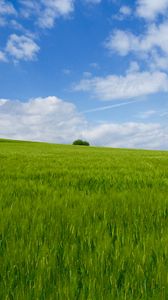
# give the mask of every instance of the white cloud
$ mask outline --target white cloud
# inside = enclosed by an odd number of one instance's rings
[[[6,99],[0,99],[0,106],[1,106],[8,102],[10,100]]]
[[[112,52],[117,52],[120,56],[125,56],[131,53],[136,55],[138,59],[144,59],[150,67],[158,69],[167,71],[168,61],[168,21],[164,21],[158,25],[152,24],[149,25],[145,33],[140,35],[136,35],[128,31],[119,30],[115,30],[108,38],[105,43],[105,47]]]
[[[28,32],[29,31],[25,29],[23,25],[22,27],[22,24],[17,21],[13,19],[9,22],[9,24],[12,29],[24,32]]]
[[[27,18],[31,17],[33,15],[38,15],[40,13],[41,5],[40,7],[41,3],[41,0],[38,1],[34,0],[19,0],[20,5],[19,10],[22,17]]]
[[[45,98],[37,98],[26,101],[28,102],[15,101],[4,99],[0,99],[0,137],[5,138],[39,141],[43,141],[59,143],[72,143],[73,140],[77,138],[82,138],[88,140],[93,145],[99,145],[116,147],[149,148],[164,149],[168,148],[168,129],[159,124],[153,123],[148,124],[131,122],[123,123],[104,123],[100,125],[90,125],[82,115],[78,113],[74,104],[62,100],[56,97],[47,97]]]
[[[132,9],[128,6],[124,5],[123,7],[122,5],[119,11],[122,15],[126,16],[130,16],[132,12]]]
[[[103,145],[113,147],[135,148],[156,149],[168,149],[168,128],[165,128],[159,124],[153,123],[147,123],[149,124],[141,123],[129,122],[127,123],[121,123],[123,124],[115,123],[105,123],[94,127],[90,127],[87,132],[84,133],[84,137],[88,139],[93,145]]]
[[[165,70],[167,73],[168,67],[168,54],[163,54],[163,53],[161,54],[157,52],[159,51],[153,50],[151,53],[151,55],[149,59],[149,64],[151,69],[156,70]]]
[[[168,77],[165,73],[161,72],[152,72],[154,73],[146,72],[137,72],[129,73],[129,72],[124,76],[110,75],[106,77],[94,77],[90,79],[84,79],[74,86],[74,91],[88,91],[94,94],[98,98],[102,100],[112,100],[132,98],[143,96],[159,92],[168,92]]]
[[[33,24],[36,28],[35,32],[38,34],[39,26],[40,28],[49,29],[54,27],[56,20],[61,17],[67,17],[74,11],[75,1],[77,0],[19,0],[16,6],[17,10],[11,2],[6,0],[0,0],[0,26],[7,26],[11,29],[22,31],[22,35],[18,35],[14,33],[7,37],[7,41],[6,48],[2,49],[4,51],[0,51],[0,62],[10,61],[9,57],[12,57],[15,62],[22,60],[26,61],[35,59],[37,54],[40,49],[34,39],[33,34],[22,24],[23,18],[30,22],[31,20],[31,27]],[[99,0],[89,0],[88,3],[97,4],[101,1]]]
[[[3,0],[0,0],[0,15],[12,15],[16,14],[16,11],[14,7],[11,2]]]
[[[13,35],[10,35],[6,48],[6,52],[13,57],[16,61],[19,60],[33,60],[36,56],[40,49],[38,45],[36,44],[32,38],[24,35],[19,36],[15,34],[11,34]]]
[[[10,17],[17,16],[17,12],[14,7],[9,1],[1,0],[0,1],[0,28],[2,25],[2,27],[6,25],[7,25],[8,21],[7,23],[7,17]]]
[[[137,50],[137,43],[138,43],[137,39],[132,33],[120,30],[115,30],[108,38],[105,43],[105,47],[109,50],[112,51],[116,51],[119,55],[124,56],[128,54],[131,50],[136,48]]]
[[[168,0],[138,0],[137,3],[137,15],[140,17],[144,18],[148,20],[153,20],[159,15],[166,15],[168,11]]]
[[[124,5],[120,7],[119,12],[115,15],[111,16],[113,17],[111,18],[119,21],[122,21],[126,18],[131,16],[132,15],[132,11],[131,7],[127,6],[128,5]]]
[[[22,14],[27,18],[31,16],[31,15],[35,15],[37,18],[37,23],[40,27],[45,28],[51,28],[55,25],[55,20],[60,17],[65,17],[69,15],[74,9],[74,0],[39,0],[38,2],[35,0],[21,0],[22,6]]]
[[[109,37],[105,45],[109,50],[115,51],[119,53],[121,55],[126,55],[130,52],[141,52],[148,53],[154,49],[158,48],[164,52],[164,53],[168,54],[168,23],[167,21],[158,25],[152,24],[149,26],[147,32],[139,36],[134,35],[130,32],[119,30],[114,31]]]
[[[54,25],[57,18],[62,17],[66,17],[70,15],[74,10],[75,2],[78,2],[75,0],[38,0],[40,1],[32,0],[20,0],[21,5],[22,3],[22,7],[21,11],[23,16],[27,18],[28,18],[33,15],[36,16],[38,26],[42,28],[52,28]],[[87,4],[93,4],[93,5],[102,3],[101,2],[101,0],[82,0]]]
[[[0,62],[7,62],[7,60],[6,56],[4,52],[0,51]]]
[[[135,73],[140,71],[140,69],[139,65],[136,61],[132,61],[130,64],[129,68],[127,72],[128,73]]]
[[[57,17],[62,16],[66,16],[70,14],[73,10],[73,0],[43,0],[42,3],[44,6],[44,10],[40,17],[39,18],[38,22],[40,26],[46,28],[50,28],[54,26],[55,20]]]
[[[17,11],[11,2],[4,0],[0,0],[0,26],[7,26],[11,29],[22,31],[22,35],[18,35],[14,33],[9,36],[8,35],[6,47],[0,53],[0,61],[10,61],[9,57],[12,57],[15,62],[22,60],[26,61],[35,59],[37,54],[40,49],[34,39],[33,34],[22,25],[22,19],[26,18],[31,20],[31,24],[35,25],[36,29],[35,31],[37,34],[37,26],[44,28],[52,28],[54,25],[57,18],[63,17],[67,17],[74,9],[74,0],[18,0],[17,7]],[[13,18],[9,18],[10,15]],[[18,22],[18,17],[20,18]]]
[[[45,98],[39,98],[28,100],[27,102],[15,101],[0,99],[0,136],[8,138],[28,140],[45,141],[61,143],[71,143],[74,139],[79,137],[79,133],[82,129],[85,124],[85,122],[81,116],[77,113],[75,106],[71,103],[66,102],[56,97],[49,97]]]

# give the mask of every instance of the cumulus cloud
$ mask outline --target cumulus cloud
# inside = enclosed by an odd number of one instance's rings
[[[158,25],[152,24],[148,27],[147,32],[139,36],[135,35],[128,31],[117,30],[112,33],[107,40],[108,41],[104,44],[109,50],[118,52],[121,55],[126,55],[130,52],[141,52],[148,53],[155,49],[157,50],[158,48],[164,52],[164,53],[168,54],[168,22],[166,21]]]
[[[0,136],[8,138],[28,140],[45,141],[61,143],[67,143],[78,137],[78,132],[82,130],[82,129],[85,124],[85,122],[78,112],[73,104],[64,101],[56,97],[48,97],[46,98],[37,98],[29,100],[26,102],[14,101],[3,99],[0,100]]]
[[[137,148],[152,149],[168,149],[168,133],[167,128],[165,128],[159,124],[153,123],[147,123],[149,124],[134,122],[128,122],[126,123],[106,123],[93,127],[89,128],[89,129],[85,134],[88,140],[92,142],[93,145],[103,145],[111,147]]]
[[[117,29],[108,37],[104,45],[105,45],[106,48],[111,51],[117,52],[119,55],[124,56],[126,55],[131,51],[139,49],[139,41],[137,37],[130,32],[128,32],[121,30]]]
[[[39,47],[32,38],[24,35],[19,36],[15,34],[13,34],[9,37],[6,48],[6,52],[16,60],[25,60],[25,61],[29,60],[33,60],[36,56],[40,49]]]
[[[127,73],[135,73],[140,71],[140,67],[138,63],[136,61],[132,61],[130,64],[129,69],[128,67]]]
[[[73,11],[74,7],[74,0],[39,0],[38,2],[35,0],[21,0],[22,8],[22,13],[25,17],[29,18],[30,16],[35,15],[37,18],[37,23],[40,27],[45,28],[51,28],[55,25],[55,20],[59,17],[65,17],[67,16]]]
[[[151,59],[149,60],[149,64],[151,69],[163,70],[167,72],[168,68],[168,55],[166,54],[162,54],[162,55],[160,54],[156,51],[152,51],[151,55]]]
[[[153,20],[160,15],[166,15],[168,10],[168,0],[158,0],[160,1],[154,0],[138,0],[137,3],[137,14],[139,17],[143,17],[145,19],[149,20]]]
[[[14,7],[11,2],[3,0],[0,0],[0,15],[12,15],[16,14],[16,11]]]
[[[73,0],[43,0],[44,10],[42,14],[38,16],[40,17],[39,18],[38,22],[40,26],[46,28],[50,28],[54,26],[55,20],[56,18],[60,16],[64,16],[64,17],[70,14],[73,10]]]
[[[168,149],[168,129],[156,123],[147,123],[149,124],[135,122],[119,123],[105,123],[98,125],[91,124],[80,114],[78,112],[74,104],[62,100],[53,96],[54,97],[38,98],[32,99],[25,102],[18,101],[14,101],[7,99],[0,99],[0,137],[25,140],[42,141],[60,143],[72,143],[73,139],[80,138],[87,139],[93,145],[109,146],[116,147],[156,149]]]
[[[84,79],[74,86],[74,91],[88,91],[94,94],[98,98],[102,100],[112,100],[132,98],[143,96],[159,92],[168,92],[168,77],[165,73],[161,72],[135,72],[137,71],[131,73],[129,72],[124,76],[110,75],[106,77],[94,77],[90,79]]]
[[[105,43],[105,47],[111,52],[115,52],[121,56],[125,56],[131,53],[136,55],[137,59],[144,59],[147,63],[149,65],[153,68],[167,71],[168,59],[168,22],[165,21],[157,25],[155,24],[150,24],[147,28],[146,32],[142,34],[138,35],[134,34],[130,31],[116,30],[109,36]]]
[[[118,14],[112,16],[112,18],[118,20],[118,21],[122,21],[126,18],[130,17],[132,15],[132,11],[131,7],[127,6],[128,5],[124,5],[120,7]]]
[[[54,25],[56,20],[60,17],[66,17],[70,15],[74,10],[76,0],[38,0],[40,1],[32,0],[20,0],[21,5],[22,3],[22,7],[21,11],[23,16],[27,18],[28,18],[33,15],[36,16],[37,20],[36,24],[40,27],[43,28],[52,28]],[[91,4],[93,5],[100,4],[102,0],[81,0],[86,4]]]

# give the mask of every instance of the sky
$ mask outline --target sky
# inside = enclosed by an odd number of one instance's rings
[[[0,138],[6,138],[68,144],[79,138],[89,141],[91,145],[98,146],[168,150],[168,0],[46,0],[0,0]]]

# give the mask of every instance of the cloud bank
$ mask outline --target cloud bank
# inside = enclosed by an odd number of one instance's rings
[[[14,101],[7,99],[0,99],[0,137],[6,138],[26,140],[51,142],[56,143],[72,143],[73,139],[82,138],[87,139],[93,145],[116,147],[135,148],[158,149],[168,149],[168,128],[156,123],[131,122],[117,123],[106,123],[95,125],[89,123],[82,114],[78,112],[74,104],[64,101],[54,96],[53,97],[39,98],[32,99],[25,102],[17,101],[19,100]]]
[[[81,130],[84,123],[83,119],[76,110],[75,106],[71,103],[66,102],[56,97],[48,97],[46,98],[39,98],[31,99],[26,102],[18,101],[19,100],[14,101],[2,99],[0,101],[0,137],[6,137],[16,139],[43,141],[65,143],[71,142],[72,139],[77,137],[78,130]]]

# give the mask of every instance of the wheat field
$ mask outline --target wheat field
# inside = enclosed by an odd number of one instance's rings
[[[41,300],[74,299],[107,300],[168,299],[168,152],[86,147],[0,140],[0,300]]]

